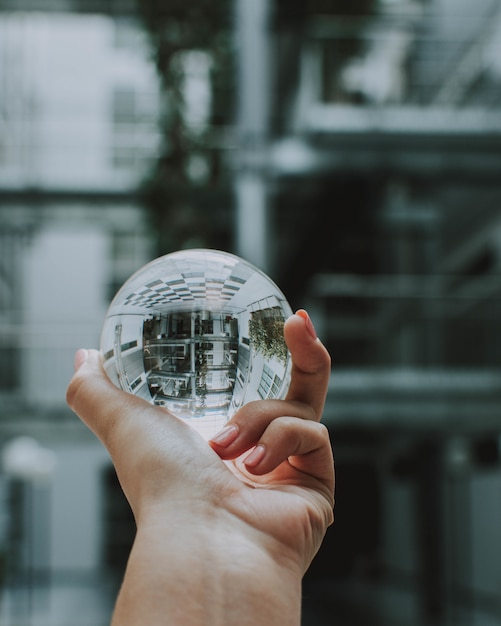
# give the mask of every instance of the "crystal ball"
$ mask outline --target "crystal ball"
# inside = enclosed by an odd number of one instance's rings
[[[163,407],[192,426],[206,439],[217,433],[242,405],[253,400],[285,397],[290,382],[291,360],[283,335],[284,322],[293,313],[286,299],[277,286],[265,273],[241,258],[226,252],[208,249],[189,249],[175,252],[155,259],[133,274],[118,291],[108,309],[103,326],[100,345],[105,369],[110,379],[120,388]]]

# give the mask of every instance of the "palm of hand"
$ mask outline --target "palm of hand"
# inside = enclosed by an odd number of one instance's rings
[[[295,459],[286,459],[270,472],[263,475],[252,474],[244,465],[245,454],[233,460],[220,462],[216,472],[217,478],[212,487],[219,507],[227,510],[237,521],[245,524],[253,531],[259,532],[265,539],[276,541],[279,546],[286,547],[299,558],[304,573],[319,548],[328,526],[333,522],[334,488],[334,475],[331,449],[322,450],[323,457],[327,457],[327,463],[317,460],[319,466],[332,468],[331,473],[320,478],[295,467],[292,463]]]

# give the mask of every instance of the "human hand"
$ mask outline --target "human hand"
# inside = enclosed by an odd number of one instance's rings
[[[306,312],[300,311],[285,322],[284,335],[293,360],[291,385],[286,399],[256,401],[244,406],[208,444],[187,424],[163,409],[116,388],[103,371],[99,353],[94,350],[79,351],[76,356],[77,370],[68,387],[67,403],[107,447],[123,489],[135,516],[141,542],[158,562],[164,546],[172,562],[174,552],[182,559],[188,555],[186,547],[214,545],[214,550],[227,554],[226,564],[239,559],[239,567],[249,575],[264,563],[287,563],[287,569],[301,577],[314,556],[333,517],[334,472],[332,454],[327,429],[319,423],[324,405],[330,373],[330,356],[315,335]],[[139,564],[137,578],[145,579],[144,571]],[[153,548],[148,537],[157,537]],[[138,562],[145,562],[144,549]]]
[[[227,465],[243,485],[229,502],[235,513],[254,527],[273,537],[297,552],[305,571],[318,549],[328,526],[333,521],[334,467],[328,432],[324,425],[320,424],[330,375],[330,358],[327,351],[317,337],[307,313],[302,310],[288,319],[284,328],[285,339],[292,356],[293,367],[290,387],[285,400],[264,400],[247,403],[209,443],[222,459],[232,461]]]

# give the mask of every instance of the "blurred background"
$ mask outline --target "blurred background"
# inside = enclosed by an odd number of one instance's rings
[[[293,308],[306,307],[332,356],[332,375],[325,416],[333,441],[337,465],[336,520],[304,581],[304,626],[400,625],[485,626],[501,625],[501,280],[501,1],[493,0],[181,0],[0,0],[0,623],[10,626],[105,626],[135,529],[106,452],[66,406],[64,397],[76,348],[98,346],[102,321],[111,298],[124,280],[151,258],[182,248],[211,247],[237,253],[267,272],[282,288]]]

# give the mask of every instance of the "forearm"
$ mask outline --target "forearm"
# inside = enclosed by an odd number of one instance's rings
[[[178,626],[254,626],[259,623],[265,626],[300,626],[301,576],[293,562],[273,554],[251,534],[236,532],[233,525],[207,523],[204,519],[186,521],[180,516],[174,516],[166,521],[159,519],[140,525],[112,621],[112,626],[141,626],[147,624]]]

